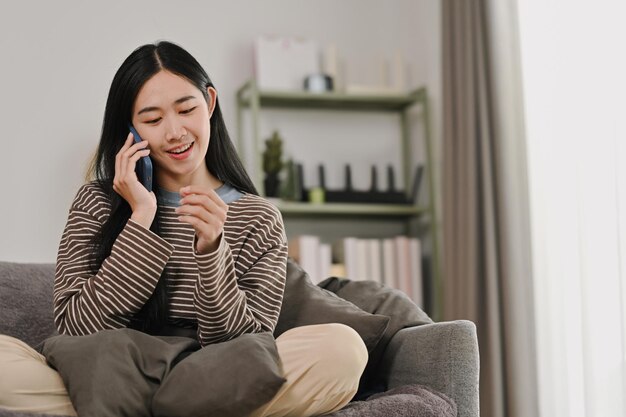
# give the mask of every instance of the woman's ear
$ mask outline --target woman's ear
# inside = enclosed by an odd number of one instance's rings
[[[207,91],[209,99],[208,105],[209,109],[209,119],[210,119],[212,115],[216,105],[217,97],[217,93],[214,87],[209,86],[208,88],[207,86]]]

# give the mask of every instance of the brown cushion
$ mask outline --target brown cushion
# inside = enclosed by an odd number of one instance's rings
[[[373,351],[383,335],[391,318],[386,316],[367,313],[348,301],[344,300],[332,293],[313,284],[308,275],[295,261],[289,259],[287,263],[287,274],[285,291],[281,310],[276,328],[273,335],[277,337],[291,328],[309,325],[331,323],[341,323],[354,329],[362,338],[369,352]]]
[[[318,285],[353,303],[363,310],[373,314],[387,315],[391,319],[387,328],[376,347],[370,354],[367,366],[362,376],[360,386],[356,398],[361,399],[365,398],[373,392],[377,392],[385,388],[381,372],[379,367],[386,347],[394,335],[403,328],[433,323],[429,316],[423,311],[402,291],[388,287],[375,281],[353,281],[343,278],[331,277],[319,283]]]
[[[77,413],[82,416],[99,417],[131,416],[136,417],[166,416],[171,417],[204,415],[207,410],[214,410],[216,414],[225,417],[246,415],[273,398],[285,381],[273,337],[270,333],[246,334],[230,341],[211,345],[201,348],[196,340],[184,337],[152,336],[131,329],[103,330],[87,336],[57,336],[46,340],[43,351],[50,365],[59,371]]]
[[[390,322],[375,350],[371,352],[368,367],[377,365],[382,357],[384,350],[396,332],[406,327],[410,327],[433,323],[429,316],[419,307],[402,291],[388,287],[375,281],[353,281],[343,278],[330,277],[317,285],[354,304],[366,312],[390,317]],[[378,374],[377,369],[373,372]]]
[[[214,415],[224,417],[233,417],[246,416],[272,399],[286,380],[283,378],[279,358],[274,339],[270,333],[243,334],[228,342],[214,344],[204,347],[178,363],[158,389],[153,399],[152,410],[154,417],[179,417]]]

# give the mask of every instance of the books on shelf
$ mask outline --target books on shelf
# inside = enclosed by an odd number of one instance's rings
[[[368,260],[366,275],[367,279],[375,281],[383,284],[382,265],[382,261],[381,244],[380,240],[376,239],[366,239],[367,249],[367,262]]]
[[[329,244],[319,243],[319,251],[318,274],[318,278],[315,282],[319,282],[331,276],[332,262],[332,254],[331,245]]]
[[[422,250],[420,240],[415,238],[409,238],[409,254],[419,254],[410,256],[409,257],[411,264],[411,279],[413,286],[412,298],[415,303],[421,307],[424,307],[423,288],[423,280],[421,256]]]
[[[319,267],[320,259],[320,240],[318,236],[308,235],[301,235],[288,240],[288,255],[296,260],[301,267],[307,272],[312,281],[316,283],[320,281],[318,269],[321,273],[322,268]]]
[[[394,239],[394,244],[393,248],[396,252],[396,263],[397,271],[396,276],[398,281],[395,286],[406,293],[418,306],[423,306],[423,285],[421,255],[421,242],[416,238],[411,238],[403,236],[399,236]]]
[[[417,304],[423,307],[422,249],[420,240],[414,237],[398,236],[381,239],[347,237],[336,241],[332,244],[322,243],[318,236],[308,235],[299,235],[289,239],[289,255],[295,259],[309,275],[313,282],[317,283],[331,276],[343,277],[353,280],[372,280],[400,290],[406,294]]]
[[[347,237],[338,242],[341,245],[335,245],[335,250],[336,258],[339,263],[343,263],[345,265],[346,273],[345,277],[347,278],[354,279],[361,274],[357,261],[358,258],[357,253],[357,243],[358,239],[353,237]]]
[[[397,277],[398,273],[397,257],[396,253],[395,244],[395,239],[391,238],[383,239],[382,245],[383,255],[382,253],[383,261],[383,283],[388,286],[394,288],[398,288],[398,281]]]
[[[411,266],[408,237],[402,236],[397,236],[394,240],[394,248],[396,252],[396,264],[398,268],[397,275],[397,288],[404,292],[412,298],[413,288]]]
[[[332,252],[331,245],[322,243],[318,236],[310,235],[302,235],[289,239],[288,246],[288,254],[295,259],[302,268],[306,271],[313,282],[317,283],[331,276],[332,264]]]

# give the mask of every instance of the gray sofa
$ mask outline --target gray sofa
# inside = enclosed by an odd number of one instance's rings
[[[411,384],[421,384],[446,395],[456,403],[459,417],[479,417],[478,386],[479,360],[476,330],[474,324],[468,321],[453,321],[429,324],[413,327],[405,328],[397,332],[385,349],[379,370],[389,389]],[[19,338],[34,347],[55,331],[52,319],[52,287],[54,276],[54,264],[33,264],[0,262],[0,333]],[[10,417],[35,416],[36,414],[15,413],[0,408],[0,417]]]

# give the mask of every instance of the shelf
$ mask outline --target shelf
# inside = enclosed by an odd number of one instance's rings
[[[298,108],[344,110],[398,111],[403,110],[424,98],[426,93],[424,87],[407,94],[349,94],[332,92],[324,93],[315,93],[295,91],[258,91],[259,105],[263,107],[286,108]],[[239,91],[239,105],[246,107],[251,106],[251,98],[245,96],[247,90],[252,89],[251,84],[247,82]]]
[[[430,265],[426,298],[430,315],[436,319],[440,317],[442,298],[437,221],[435,204],[437,200],[434,189],[433,170],[433,157],[429,119],[429,102],[426,88],[419,88],[406,94],[380,93],[345,93],[333,92],[315,93],[303,91],[281,91],[259,90],[255,80],[249,80],[237,90],[237,103],[238,149],[243,151],[247,143],[244,139],[244,122],[249,123],[252,147],[255,162],[243,160],[245,165],[254,167],[251,177],[258,189],[263,190],[263,169],[260,113],[268,109],[293,110],[289,117],[297,116],[296,110],[387,112],[397,114],[400,127],[400,159],[404,184],[410,184],[412,180],[411,126],[413,119],[410,114],[415,104],[420,109],[426,160],[426,175],[429,206],[389,204],[347,203],[320,203],[292,202],[274,198],[270,199],[277,207],[285,219],[308,233],[314,233],[330,225],[333,229],[330,235],[341,235],[348,225],[356,226],[356,235],[368,233],[361,229],[361,223],[369,223],[380,236],[388,235],[388,229],[400,230],[403,225],[407,235],[430,235]],[[246,121],[244,115],[247,110],[250,116]],[[426,233],[426,224],[431,233]]]
[[[401,218],[418,216],[428,212],[428,208],[409,205],[369,204],[329,203],[317,204],[309,203],[289,202],[280,200],[272,199],[272,201],[279,209],[284,216],[350,216],[373,217],[396,217]]]

